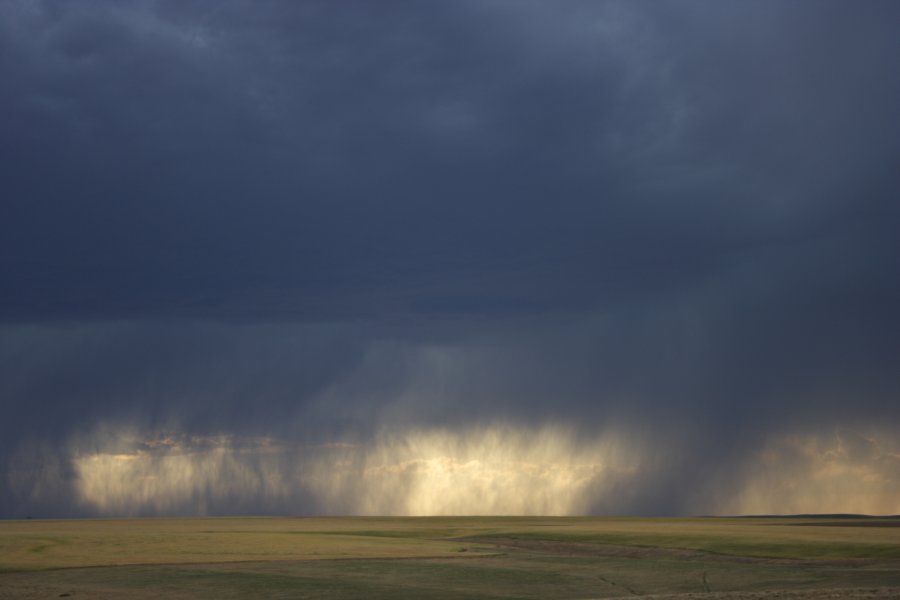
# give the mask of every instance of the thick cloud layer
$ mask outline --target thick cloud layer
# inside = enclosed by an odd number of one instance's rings
[[[345,2],[66,2],[0,1],[0,402],[0,516],[289,512],[498,513],[898,512],[900,305],[900,89],[896,2],[795,2]]]

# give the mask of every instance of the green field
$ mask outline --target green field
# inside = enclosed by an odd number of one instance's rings
[[[248,518],[0,521],[0,598],[592,598],[672,594],[687,598],[900,598],[900,520],[753,519],[485,518]]]

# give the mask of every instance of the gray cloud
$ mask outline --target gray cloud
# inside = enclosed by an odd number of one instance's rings
[[[893,2],[634,3],[462,2],[415,6],[406,3],[150,2],[7,2],[0,4],[0,159],[3,169],[0,217],[0,391],[4,404],[0,461],[9,463],[0,514],[103,510],[39,502],[31,489],[74,489],[81,441],[103,426],[156,435],[234,436],[315,445],[349,441],[365,448],[393,448],[392,460],[413,460],[398,440],[433,440],[442,427],[458,437],[440,447],[461,449],[475,432],[564,428],[575,440],[613,431],[643,440],[641,473],[615,479],[622,505],[607,502],[611,479],[599,479],[576,510],[659,513],[737,510],[700,483],[713,475],[722,497],[753,487],[741,479],[765,447],[812,463],[838,423],[890,449],[897,420],[900,258],[897,158],[900,154],[897,9]],[[295,497],[299,511],[321,509],[325,492],[290,485],[285,497],[226,495],[215,510],[285,510]],[[198,510],[186,487],[179,501],[116,511]]]

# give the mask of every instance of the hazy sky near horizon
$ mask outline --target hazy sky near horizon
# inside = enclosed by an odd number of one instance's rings
[[[900,3],[893,1],[620,1],[456,0],[447,2],[0,0],[0,517],[159,514],[452,514],[473,513],[718,514],[748,512],[900,512]]]

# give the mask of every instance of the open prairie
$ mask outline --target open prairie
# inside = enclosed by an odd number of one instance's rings
[[[0,598],[484,598],[593,598],[639,596],[695,598],[900,598],[900,521],[863,519],[773,519],[503,518],[236,518],[0,521]]]

